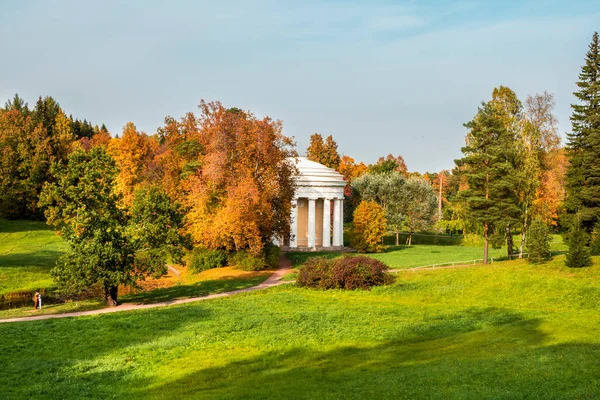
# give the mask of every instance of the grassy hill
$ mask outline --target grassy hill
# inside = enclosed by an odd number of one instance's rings
[[[0,219],[0,296],[13,292],[28,291],[34,291],[38,289],[51,289],[54,285],[49,273],[59,256],[67,252],[68,244],[63,240],[48,226],[44,222],[32,221],[10,221]]]
[[[368,292],[316,291],[285,286],[245,295],[167,308],[92,317],[0,325],[0,366],[0,392],[7,398],[59,397],[64,398],[250,398],[289,399],[340,398],[351,399],[378,398],[478,399],[485,398],[598,398],[600,394],[600,257],[591,268],[571,270],[564,267],[564,255],[545,265],[531,265],[521,260],[467,268],[400,272],[395,284]]]

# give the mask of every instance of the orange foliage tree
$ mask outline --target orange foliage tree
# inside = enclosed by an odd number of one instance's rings
[[[353,247],[360,252],[365,252],[370,253],[383,251],[383,238],[386,231],[387,221],[384,209],[374,201],[362,201],[354,212],[354,225],[352,238],[351,242]]]
[[[236,109],[226,109],[218,102],[207,103],[202,101],[200,105],[201,115],[198,121],[198,137],[202,150],[198,158],[201,168],[189,177],[189,192],[186,203],[190,208],[188,215],[188,228],[196,244],[213,249],[239,250],[246,249],[255,254],[260,253],[266,243],[274,237],[283,237],[289,233],[291,202],[295,188],[294,183],[295,165],[290,157],[295,156],[292,140],[282,134],[282,124],[267,117],[259,120],[252,113]]]
[[[144,181],[148,179],[148,175],[152,171],[150,167],[154,150],[158,145],[157,141],[149,137],[144,133],[138,132],[135,126],[132,122],[128,122],[124,127],[122,137],[113,139],[108,143],[108,152],[114,158],[119,169],[119,174],[117,178],[117,192],[121,193],[123,197],[123,203],[126,205],[132,205],[135,191],[143,186]]]

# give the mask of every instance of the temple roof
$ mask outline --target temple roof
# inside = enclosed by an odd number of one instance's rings
[[[299,175],[297,178],[297,182],[298,186],[337,186],[344,187],[346,183],[343,176],[332,168],[329,168],[321,164],[310,160],[305,157],[296,157],[297,162],[296,166],[299,171]]]

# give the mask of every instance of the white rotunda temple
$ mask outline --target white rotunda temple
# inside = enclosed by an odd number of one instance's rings
[[[337,250],[343,248],[343,208],[345,180],[341,174],[334,170],[316,162],[309,160],[305,157],[298,157],[296,166],[299,172],[296,178],[296,192],[292,203],[289,250],[305,250],[309,251],[322,250]]]

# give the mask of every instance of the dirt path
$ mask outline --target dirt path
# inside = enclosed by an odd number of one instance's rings
[[[188,303],[223,297],[227,297],[242,293],[262,290],[290,282],[280,280],[283,276],[292,271],[291,262],[285,255],[282,255],[279,262],[279,267],[269,278],[259,285],[247,288],[227,292],[208,295],[149,304],[125,304],[115,307],[86,311],[57,314],[53,314],[5,319],[0,319],[0,323],[19,322],[74,317],[90,315],[104,314],[117,312],[155,308]]]

